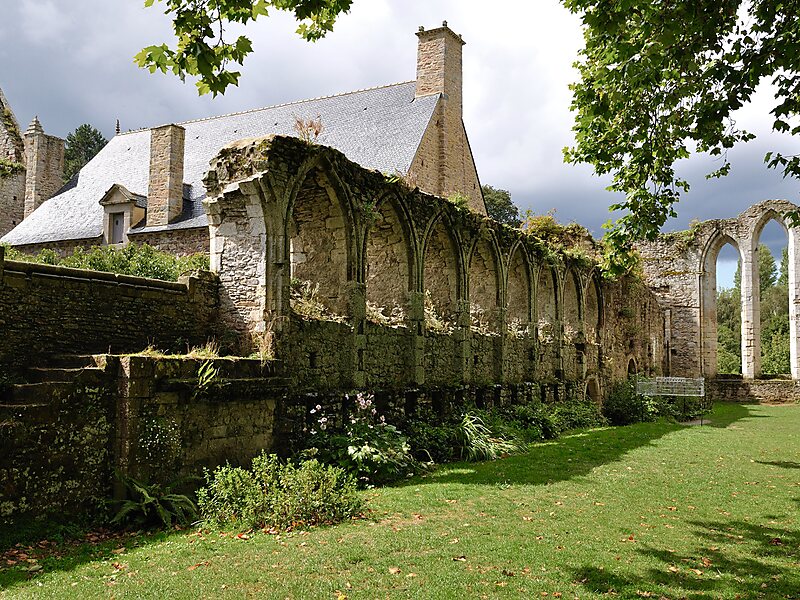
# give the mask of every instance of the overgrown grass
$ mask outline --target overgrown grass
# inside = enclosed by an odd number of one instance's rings
[[[63,557],[37,558],[42,570],[30,572],[17,567],[0,572],[5,597],[228,598],[477,598],[484,597],[533,598],[796,598],[800,589],[800,533],[797,508],[800,497],[800,407],[720,405],[711,416],[712,426],[689,427],[668,423],[649,423],[579,432],[532,448],[531,452],[487,463],[451,465],[404,485],[364,492],[372,509],[371,518],[338,526],[276,536],[257,532],[242,537],[218,532],[176,532],[170,535],[138,536],[67,548]]]

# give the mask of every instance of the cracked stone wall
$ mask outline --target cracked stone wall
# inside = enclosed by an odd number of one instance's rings
[[[452,389],[533,384],[543,399],[552,401],[589,392],[599,400],[615,381],[625,377],[632,357],[640,372],[663,373],[665,321],[654,296],[642,285],[626,281],[600,282],[591,259],[577,260],[547,248],[537,239],[354,164],[335,150],[289,138],[275,137],[243,141],[220,151],[206,179],[211,227],[212,266],[219,271],[222,290],[221,312],[245,334],[274,327],[277,357],[286,363],[291,387],[295,392],[328,393],[355,388],[379,390]],[[291,307],[289,277],[300,277],[318,283],[329,313],[311,316]],[[385,306],[407,298],[407,310],[398,317],[366,310],[366,301]],[[470,305],[479,305],[489,317],[486,327],[470,316]],[[445,322],[433,322],[425,306],[426,293]]]
[[[367,300],[388,313],[396,306],[407,312],[409,300],[410,267],[411,261],[409,254],[410,244],[397,211],[390,200],[386,198],[376,210],[375,221],[369,232],[367,239],[366,260],[366,278]]]

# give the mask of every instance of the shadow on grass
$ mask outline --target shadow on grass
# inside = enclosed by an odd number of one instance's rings
[[[610,589],[622,597],[660,597],[703,598],[727,596],[742,598],[800,598],[800,574],[795,567],[800,546],[800,533],[779,528],[738,521],[696,521],[689,524],[694,527],[693,537],[699,541],[696,550],[686,555],[652,547],[644,547],[638,552],[659,565],[636,576],[612,572],[593,566],[574,571],[575,578],[587,591],[607,593]]]
[[[755,461],[760,464],[775,466],[783,468],[792,469],[800,469],[800,463],[792,461]]]
[[[425,482],[436,483],[485,484],[496,484],[501,483],[538,485],[567,480],[587,474],[598,466],[616,461],[630,451],[650,444],[668,434],[689,428],[684,425],[667,422],[655,422],[622,427],[613,427],[575,432],[567,434],[556,440],[535,445],[523,455],[507,457],[500,462],[465,463],[447,465],[425,478]],[[723,428],[743,418],[763,416],[754,414],[745,405],[727,405],[716,410],[712,417],[712,422],[702,427]],[[413,480],[399,485],[418,485]]]
[[[86,539],[93,534],[88,533],[83,536],[55,543],[51,542],[55,536],[51,536],[47,545],[36,542],[17,544],[14,549],[35,560],[30,563],[26,558],[20,559],[18,555],[0,553],[0,557],[16,559],[17,564],[9,565],[0,558],[0,592],[16,585],[30,581],[44,573],[60,571],[69,571],[87,563],[107,560],[120,555],[120,548],[129,549],[163,541],[175,535],[185,535],[185,532],[176,532],[155,531],[139,533],[122,534],[97,542],[91,542]]]

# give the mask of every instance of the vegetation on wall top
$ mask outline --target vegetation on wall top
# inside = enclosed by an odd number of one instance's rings
[[[201,253],[178,257],[168,253],[159,251],[146,244],[140,246],[130,244],[121,248],[106,246],[95,246],[88,250],[76,248],[72,255],[62,257],[50,249],[45,249],[34,255],[25,254],[9,246],[5,246],[5,259],[12,260],[62,266],[157,279],[165,281],[176,281],[184,273],[192,271],[209,269],[209,257]]]

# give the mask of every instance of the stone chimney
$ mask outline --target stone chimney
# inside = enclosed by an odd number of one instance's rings
[[[467,197],[470,209],[484,215],[486,211],[479,180],[463,122],[462,83],[462,49],[465,43],[461,37],[450,29],[445,20],[441,27],[426,31],[422,26],[417,33],[418,41],[417,76],[415,98],[436,95],[440,96],[432,122],[425,134],[413,162],[409,173],[423,191],[446,198],[458,195]]]
[[[167,225],[179,216],[183,209],[183,185],[184,163],[185,129],[178,125],[170,124],[151,129],[150,160],[146,223],[147,227]]]
[[[25,219],[45,201],[51,197],[63,186],[64,152],[65,143],[63,139],[45,134],[38,117],[35,117],[24,134],[24,141],[26,160],[26,182],[24,212]]]
[[[444,20],[442,27],[426,31],[422,26],[417,33],[418,41],[417,78],[416,97],[442,93],[447,104],[447,110],[460,120],[462,112],[462,48],[465,43],[461,37],[450,29]]]

